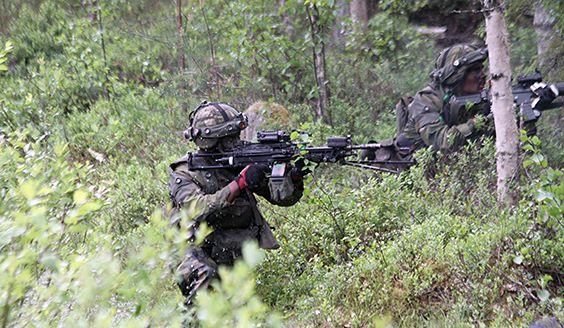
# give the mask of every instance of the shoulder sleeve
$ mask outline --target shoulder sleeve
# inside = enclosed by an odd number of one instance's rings
[[[205,219],[208,215],[216,211],[232,204],[228,200],[231,191],[228,186],[225,187],[212,194],[205,194],[190,173],[183,165],[177,165],[172,171],[170,175],[169,188],[171,200],[175,209],[184,209],[188,211],[190,216],[196,218],[201,217]]]
[[[303,194],[304,187],[303,180],[297,181],[292,181],[290,178],[288,183],[292,185],[285,188],[289,188],[293,187],[293,191],[287,195],[283,198],[273,197],[270,190],[269,186],[266,186],[260,190],[256,191],[255,193],[266,199],[266,200],[272,204],[285,207],[294,205],[300,200]]]
[[[438,150],[449,151],[457,149],[464,143],[464,139],[472,133],[474,127],[469,123],[465,123],[450,127],[444,122],[440,114],[442,110],[443,101],[438,94],[427,92],[426,89],[417,94],[416,97],[410,106],[410,114],[414,122],[415,128],[423,141],[428,146],[432,146]]]

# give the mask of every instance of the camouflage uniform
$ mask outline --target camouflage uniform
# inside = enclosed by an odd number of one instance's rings
[[[248,189],[243,190],[233,199],[229,199],[233,189],[233,181],[238,178],[240,172],[223,169],[204,171],[190,171],[188,164],[188,154],[170,165],[170,195],[175,213],[182,208],[197,210],[194,228],[195,230],[199,222],[205,222],[215,230],[206,237],[202,245],[189,249],[184,259],[178,268],[179,286],[189,305],[198,290],[207,287],[212,279],[217,278],[218,265],[233,265],[234,261],[241,256],[241,247],[245,240],[257,240],[262,249],[275,249],[279,246],[268,224],[259,212],[253,192],[274,204],[282,206],[291,206],[301,198],[303,191],[303,183],[301,179],[293,180],[293,192],[287,194],[285,200],[272,197],[266,183],[252,192]],[[225,109],[232,108],[224,104],[216,104],[214,108],[203,108],[204,116],[195,117],[186,133],[192,136],[202,153],[211,150],[218,151],[218,146],[223,142],[237,143],[239,131],[244,128],[246,124],[241,124],[235,133],[230,133],[231,137],[219,132],[217,140],[198,140],[193,129],[205,129],[204,133],[214,134],[214,127],[233,121],[237,122],[228,110],[218,113],[219,105]],[[173,215],[173,221],[179,218]],[[224,130],[232,130],[223,126]],[[211,126],[211,131],[206,129]]]
[[[413,151],[428,146],[433,146],[436,150],[451,151],[459,148],[467,138],[477,133],[472,118],[482,110],[481,108],[467,108],[455,105],[454,98],[456,91],[455,87],[464,80],[466,69],[474,64],[480,63],[486,59],[487,51],[471,45],[455,45],[442,51],[437,59],[435,71],[431,74],[432,82],[425,88],[417,93],[408,108],[408,116],[405,126],[397,138],[397,145],[401,147],[408,147]]]

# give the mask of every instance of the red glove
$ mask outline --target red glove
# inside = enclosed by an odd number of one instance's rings
[[[236,180],[238,186],[240,190],[244,190],[247,186],[246,175],[248,170],[251,166],[252,165],[247,165],[240,173]]]

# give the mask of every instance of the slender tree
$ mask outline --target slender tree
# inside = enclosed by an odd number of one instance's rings
[[[96,10],[97,4],[97,0],[81,0],[81,6],[85,9],[88,14],[88,18],[92,21],[97,21],[97,8]]]
[[[216,95],[218,99],[222,99],[222,93],[220,73],[216,58],[215,40],[214,39],[215,37],[212,32],[206,13],[204,1],[200,0],[199,3],[201,13],[201,17],[202,17],[205,24],[206,29],[208,37],[208,41],[210,50],[210,56],[212,64],[212,69],[211,74],[213,81],[213,85],[216,91]]]
[[[554,33],[553,28],[555,24],[555,20],[551,16],[547,8],[543,5],[542,0],[537,0],[535,4],[534,21],[534,25],[537,36],[537,48],[538,62],[540,67],[548,69],[547,65],[548,61],[548,51],[552,43]]]
[[[318,91],[318,97],[316,115],[318,119],[322,119],[327,123],[331,124],[331,120],[327,110],[330,102],[330,94],[329,83],[326,72],[325,49],[321,25],[319,21],[319,10],[317,5],[313,1],[306,5],[306,9],[311,29],[312,46],[313,54],[313,61],[316,80],[316,84]]]
[[[497,183],[498,199],[501,204],[509,207],[517,203],[519,194],[516,188],[512,188],[512,184],[517,183],[519,176],[519,143],[516,112],[513,108],[513,97],[511,87],[511,70],[509,58],[508,33],[504,15],[504,0],[483,0],[486,23],[486,41],[489,53],[489,67],[491,80],[492,110],[494,116],[496,136]]]
[[[351,0],[350,5],[350,12],[351,18],[356,28],[361,30],[365,28],[367,24],[368,20],[368,7],[367,0]]]
[[[294,28],[292,24],[292,20],[286,8],[287,4],[286,5],[286,0],[278,0],[277,7],[278,12],[281,14],[285,32],[288,37],[292,40],[294,40],[295,36],[295,32]]]
[[[183,74],[186,68],[185,62],[184,41],[183,17],[182,14],[182,0],[176,0],[176,18],[178,38],[177,50],[178,54],[178,64],[179,74]]]
[[[184,17],[182,7],[182,0],[176,0],[176,21],[178,38],[177,42],[178,64],[178,69],[180,78],[180,82],[178,87],[181,100],[181,107],[184,112],[188,111],[188,105],[186,101],[186,91],[188,86],[184,74],[186,70],[185,47],[184,48],[185,43],[184,34],[185,34],[183,17]]]
[[[341,48],[343,48],[345,44],[345,20],[348,16],[349,12],[349,5],[348,1],[344,0],[337,0],[335,4],[336,8],[335,13],[335,19],[333,31],[333,39],[335,43]]]

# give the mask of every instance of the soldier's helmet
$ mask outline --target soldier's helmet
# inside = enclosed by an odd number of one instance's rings
[[[224,103],[208,102],[204,101],[195,109],[190,113],[189,120],[189,127],[184,133],[185,138],[194,142],[200,149],[207,150],[211,149],[217,146],[220,140],[229,138],[239,139],[240,132],[247,127],[248,122],[246,116],[241,112],[231,106]]]
[[[483,62],[488,56],[487,48],[483,48],[476,45],[466,44],[457,44],[442,50],[436,60],[435,69],[431,74],[431,78],[443,86],[455,86],[460,83],[463,79],[467,70],[475,65]]]

